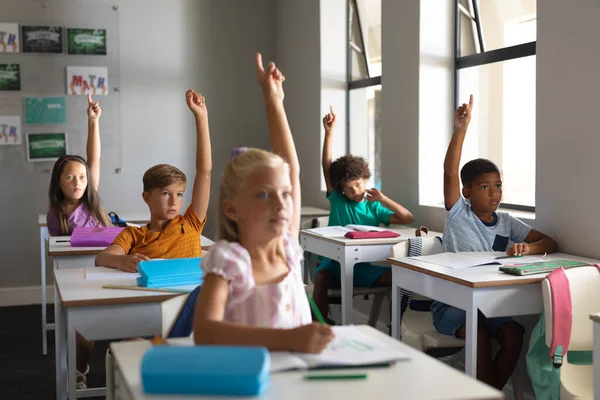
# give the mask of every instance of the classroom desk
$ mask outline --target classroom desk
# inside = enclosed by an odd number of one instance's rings
[[[101,286],[106,284],[135,285],[135,277],[125,272],[121,278],[97,279],[85,279],[85,268],[54,270],[54,292],[56,364],[56,399],[75,399],[79,397],[104,396],[105,388],[97,388],[76,390],[76,359],[75,346],[76,330],[89,340],[103,340],[152,336],[161,333],[161,302],[178,295],[173,293],[127,290],[105,289]],[[98,267],[114,276],[116,270],[100,267]]]
[[[301,222],[304,222],[306,220],[325,216],[329,216],[329,210],[316,207],[308,206],[301,206]]]
[[[38,214],[38,226],[40,230],[40,257],[41,279],[42,301],[42,325],[43,355],[47,355],[47,340],[46,331],[49,329],[53,329],[54,324],[47,324],[46,306],[47,302],[46,273],[46,266],[47,244],[50,237],[47,227],[46,214]],[[129,222],[142,224],[149,222],[149,215],[146,213],[124,213],[119,215]]]
[[[391,253],[391,247],[400,242],[415,237],[416,228],[401,226],[389,226],[391,230],[400,233],[401,237],[380,239],[349,239],[342,236],[338,237],[327,237],[305,230],[300,230],[300,244],[305,251],[329,258],[338,261],[341,266],[341,292],[342,324],[352,324],[353,300],[353,283],[354,265],[363,262],[385,262]],[[438,232],[430,232],[429,236],[437,236]]]
[[[438,400],[451,399],[503,399],[503,393],[463,374],[455,369],[368,326],[360,326],[359,329],[370,336],[410,355],[410,360],[399,362],[388,368],[359,369],[360,372],[367,372],[368,376],[366,380],[345,381],[335,380],[316,382],[302,380],[307,371],[293,371],[272,374],[270,387],[264,395],[256,398],[263,399],[284,399],[288,400],[321,399],[361,399],[414,399],[425,400],[434,399]],[[215,398],[215,397],[146,395],[142,390],[140,367],[142,358],[149,345],[149,341],[136,341],[134,342],[116,342],[111,344],[115,374],[115,399],[126,400],[185,400]],[[233,398],[218,396],[223,400]],[[239,400],[243,397],[233,397]]]
[[[538,274],[526,276],[516,276],[503,273],[498,270],[499,265],[490,265],[459,269],[453,269],[409,258],[389,258],[388,260],[392,265],[392,337],[400,339],[400,288],[443,302],[466,311],[465,370],[468,375],[475,377],[477,361],[477,309],[488,317],[512,316],[543,313],[543,302],[540,284],[547,274]],[[593,263],[597,261],[560,253],[547,255],[548,260],[568,259]],[[506,254],[497,252],[472,253],[479,257],[492,259],[497,256]]]
[[[590,318],[593,322],[593,333],[594,337],[593,342],[593,358],[594,380],[593,378],[594,386],[594,399],[600,399],[600,313],[590,314]]]

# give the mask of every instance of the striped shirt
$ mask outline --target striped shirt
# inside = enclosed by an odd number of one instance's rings
[[[247,250],[237,242],[218,241],[202,260],[202,267],[205,275],[212,273],[220,276],[229,282],[229,293],[225,311],[224,320],[229,322],[267,328],[292,328],[311,323],[312,319],[307,297],[301,275],[301,263],[303,256],[303,252],[296,238],[289,232],[283,236],[283,247],[286,261],[290,271],[282,281],[272,284],[256,285],[254,280],[251,259]]]
[[[489,251],[506,251],[511,243],[523,243],[532,228],[506,212],[494,212],[494,222],[488,223],[481,221],[473,211],[468,203],[461,197],[447,213],[446,225],[443,237],[443,244],[446,252]]]

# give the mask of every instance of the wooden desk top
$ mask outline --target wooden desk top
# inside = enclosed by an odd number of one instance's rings
[[[548,273],[525,276],[510,275],[497,270],[501,265],[488,265],[457,269],[441,266],[410,258],[389,258],[387,261],[394,266],[400,267],[469,287],[474,288],[523,285],[541,283]],[[554,260],[565,259],[588,262],[592,264],[598,261],[566,254],[560,253],[546,255],[548,260]],[[498,252],[476,252],[472,253],[478,257],[489,257],[491,261],[496,256],[505,254]]]

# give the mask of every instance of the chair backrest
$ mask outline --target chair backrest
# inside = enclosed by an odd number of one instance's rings
[[[199,286],[192,291],[192,292],[166,300],[161,303],[162,333],[162,338],[181,337],[190,336],[193,330],[193,324],[194,310],[201,287]]]
[[[568,350],[581,351],[590,351],[593,347],[593,336],[592,329],[593,325],[588,316],[597,311],[597,306],[600,302],[600,272],[597,266],[591,266],[585,267],[572,268],[564,270],[569,282],[572,307],[572,322],[570,338],[568,345]],[[542,283],[542,291],[544,306],[546,343],[550,348],[552,341],[553,314],[552,303],[552,290],[547,278]]]

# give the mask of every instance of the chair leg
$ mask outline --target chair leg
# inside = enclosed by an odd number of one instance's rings
[[[513,391],[513,396],[515,400],[524,400],[523,390],[521,378],[519,372],[518,364],[511,376],[511,380]]]
[[[377,323],[385,295],[381,294],[378,294],[374,296],[374,298],[373,303],[370,312],[368,321],[368,325],[373,327],[376,328]]]
[[[109,351],[107,351],[105,359],[106,383],[106,400],[114,400],[114,393],[115,389],[114,384],[114,373],[113,358]]]

